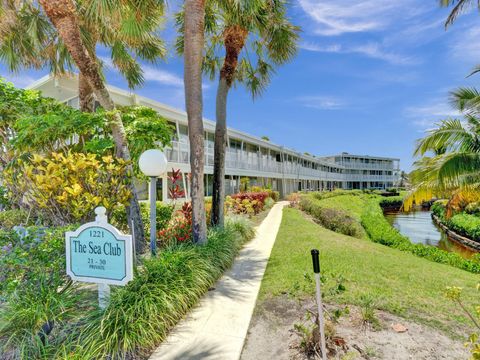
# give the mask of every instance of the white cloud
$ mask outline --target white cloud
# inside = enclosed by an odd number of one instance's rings
[[[184,83],[182,78],[173,73],[165,71],[160,69],[154,68],[150,66],[142,65],[142,68],[144,72],[144,77],[146,81],[151,81],[161,83],[166,85],[170,85],[178,87],[183,87]]]
[[[452,42],[450,46],[451,55],[455,58],[463,60],[467,62],[476,64],[480,62],[480,42],[478,41],[480,37],[480,26],[475,26],[475,25],[457,32],[456,36],[452,37]]]
[[[142,64],[142,68],[145,81],[156,82],[161,84],[173,86],[178,87],[183,87],[183,79],[177,75],[171,72],[156,68],[148,65]],[[101,60],[107,68],[113,71],[118,72],[118,70],[114,67],[110,58],[102,56],[99,56]]]
[[[331,96],[317,95],[311,96],[303,96],[296,98],[303,106],[317,109],[326,110],[337,110],[342,108],[345,106],[345,102],[342,100]]]
[[[451,107],[447,100],[434,100],[425,105],[413,106],[407,107],[404,111],[405,116],[411,119],[413,125],[423,130],[430,129],[437,123],[444,119],[453,117],[457,117],[461,116],[460,112],[456,110]]]
[[[309,42],[305,42],[299,46],[305,50],[317,52],[335,53],[344,54],[354,53],[363,55],[371,58],[385,61],[397,65],[408,65],[417,64],[419,61],[415,58],[384,50],[380,44],[371,42],[364,44],[346,46],[339,44],[333,44],[324,46]]]
[[[339,35],[347,33],[369,32],[383,29],[394,23],[397,18],[406,19],[422,11],[422,7],[414,0],[393,1],[391,0],[364,0],[360,1],[356,0],[299,0],[300,7],[318,25],[314,31],[318,35],[328,36]]]

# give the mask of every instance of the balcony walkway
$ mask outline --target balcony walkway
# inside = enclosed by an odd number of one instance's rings
[[[151,356],[150,360],[190,359],[229,360],[235,360],[239,359],[247,333],[261,283],[266,267],[282,218],[282,209],[289,202],[279,202],[273,206],[265,220],[258,226],[255,238],[244,246],[237,257],[233,266],[216,284],[214,290],[208,292],[186,318],[175,327],[166,340]]]

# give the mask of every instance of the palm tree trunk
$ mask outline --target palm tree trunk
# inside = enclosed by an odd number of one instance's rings
[[[212,203],[211,222],[212,226],[218,226],[223,227],[224,223],[224,209],[225,187],[225,155],[227,139],[226,113],[227,109],[227,98],[230,87],[227,83],[226,78],[221,76],[217,90],[216,103],[216,123],[215,132],[214,155],[213,191],[212,198]]]
[[[124,127],[119,113],[115,111],[115,105],[109,94],[101,77],[97,63],[89,54],[81,39],[76,10],[75,5],[72,0],[39,0],[46,14],[57,30],[71,56],[74,60],[80,72],[87,80],[95,94],[97,99],[103,108],[108,111],[112,111],[111,119],[110,123],[112,134],[116,148],[116,156],[127,161],[131,160]],[[137,253],[141,253],[145,247],[144,236],[144,229],[140,213],[140,209],[136,192],[132,179],[131,184],[132,196],[127,213],[129,224],[135,235],[135,243]],[[128,171],[130,176],[133,178],[133,170],[130,164]]]
[[[79,107],[82,112],[94,113],[95,109],[95,105],[94,92],[85,76],[80,72],[78,78],[79,84],[78,82],[79,96]]]
[[[226,124],[227,108],[227,101],[228,93],[233,83],[235,76],[235,72],[237,68],[239,55],[245,44],[248,32],[237,24],[226,29],[224,33],[224,38],[226,54],[223,66],[220,72],[220,78],[217,90],[216,105],[216,122],[214,152],[214,163],[213,188],[211,222],[212,226],[219,226],[223,227],[224,223],[225,177],[225,155],[227,139],[227,128]]]
[[[192,218],[192,222],[193,242],[201,244],[207,242],[206,233],[206,220],[204,196],[204,164],[205,160],[204,151],[203,107],[202,90],[202,70],[204,39],[204,28],[205,0],[185,0],[185,29],[184,74],[185,96],[188,119],[190,147],[191,180]]]

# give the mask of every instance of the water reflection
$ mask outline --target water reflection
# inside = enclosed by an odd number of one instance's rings
[[[428,211],[416,211],[406,213],[402,212],[385,214],[385,216],[391,224],[414,243],[420,243],[437,247],[450,252],[456,252],[466,258],[470,257],[475,253],[450,239],[440,228],[436,226],[431,217],[431,213]]]

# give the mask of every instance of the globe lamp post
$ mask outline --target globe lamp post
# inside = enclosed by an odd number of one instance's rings
[[[142,153],[139,159],[139,167],[143,174],[150,178],[149,187],[150,211],[150,248],[152,257],[156,255],[156,200],[157,196],[156,187],[157,178],[163,175],[167,169],[167,159],[165,155],[161,150],[155,149],[150,149]]]

